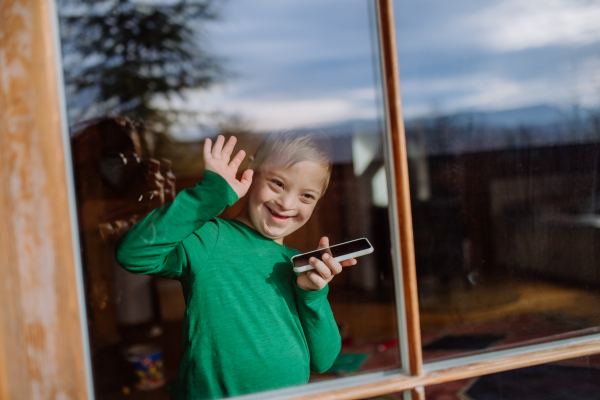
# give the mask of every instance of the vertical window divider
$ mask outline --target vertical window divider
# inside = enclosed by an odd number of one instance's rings
[[[72,159],[71,142],[65,88],[63,62],[60,32],[60,25],[57,0],[48,0],[49,6],[49,16],[52,29],[52,36],[55,52],[56,75],[58,86],[58,105],[60,113],[65,164],[67,194],[70,217],[69,223],[72,234],[73,256],[75,268],[76,290],[79,311],[81,335],[82,339],[85,380],[87,399],[94,400],[95,398],[91,356],[89,339],[87,311],[86,307],[83,268],[81,253],[80,233],[78,223],[76,192]]]
[[[393,9],[393,0],[376,0],[377,20],[381,62],[386,128],[384,147],[390,200],[390,221],[392,244],[392,255],[394,259],[400,348],[403,372],[416,376],[422,374],[422,355],[415,258],[410,195],[406,142],[400,94],[400,84]]]
[[[92,395],[88,344],[80,267],[77,260],[77,236],[70,166],[71,162],[67,144],[68,138],[65,116],[55,0],[27,1],[10,0],[0,2],[0,116],[0,168],[3,178],[0,184],[0,202],[3,211],[0,215],[0,253],[2,257],[0,264],[0,399],[40,398],[90,399]]]

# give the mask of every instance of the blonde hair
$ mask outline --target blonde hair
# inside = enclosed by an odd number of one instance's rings
[[[330,141],[327,136],[319,132],[301,133],[294,131],[286,131],[275,133],[267,134],[261,143],[255,154],[252,162],[250,168],[257,172],[268,161],[285,168],[289,167],[301,161],[313,161],[323,166],[326,170],[325,182],[322,190],[321,197],[325,192],[329,183],[332,167],[332,146]]]

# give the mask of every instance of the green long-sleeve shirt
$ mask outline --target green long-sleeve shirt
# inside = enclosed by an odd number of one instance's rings
[[[297,251],[266,238],[250,227],[238,221],[215,218],[226,207],[236,202],[239,198],[222,177],[210,171],[206,171],[201,183],[194,188],[183,190],[174,201],[155,210],[133,227],[119,242],[116,252],[117,262],[133,273],[152,274],[177,279],[181,282],[187,307],[184,319],[182,345],[183,358],[172,391],[172,399],[211,399],[308,383],[309,369],[322,373],[330,367],[340,350],[341,341],[327,298],[328,287],[318,291],[305,291],[295,285],[295,276],[290,259]]]

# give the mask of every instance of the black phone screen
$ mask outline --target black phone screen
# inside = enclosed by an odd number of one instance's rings
[[[347,254],[369,249],[371,246],[369,242],[365,239],[360,239],[336,245],[295,256],[293,260],[294,262],[294,267],[300,267],[309,265],[309,260],[311,257],[315,257],[322,261],[322,254],[328,253],[334,257],[339,257]]]

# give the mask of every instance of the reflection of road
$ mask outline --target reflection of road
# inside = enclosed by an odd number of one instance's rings
[[[438,299],[439,309],[434,309],[431,303],[427,309],[422,309],[420,314],[422,334],[422,341],[424,346],[448,335],[504,334],[506,339],[495,343],[484,351],[497,350],[497,346],[512,345],[523,345],[525,341],[536,340],[544,340],[553,335],[563,335],[600,326],[600,293],[584,289],[575,288],[562,285],[541,283],[523,280],[519,281],[514,280],[494,285],[497,290],[489,292],[491,296],[503,289],[517,294],[517,299],[512,302],[494,305],[490,301],[488,309],[476,308],[465,310],[457,309],[450,311],[442,298]],[[445,350],[425,351],[423,355],[425,360],[430,361],[451,356],[465,355],[465,349],[454,348]],[[460,290],[454,296],[467,302],[470,291]],[[487,288],[483,285],[471,301],[482,297]]]
[[[554,223],[559,225],[563,225],[571,227],[581,227],[600,228],[600,214],[553,214],[542,217],[542,222],[549,222]]]

